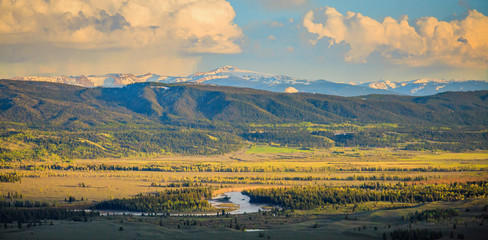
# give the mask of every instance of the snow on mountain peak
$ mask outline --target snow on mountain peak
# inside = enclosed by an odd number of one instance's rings
[[[226,78],[235,77],[247,80],[266,78],[284,78],[281,76],[270,74],[262,73],[241,69],[233,66],[227,65],[212,70],[208,72],[198,72],[194,74],[187,77],[185,81],[188,81],[202,83],[209,80]]]
[[[190,76],[198,76],[209,75],[213,75],[221,73],[223,73],[231,71],[237,70],[238,68],[228,65],[224,65],[224,66],[212,70],[207,72],[197,72]]]
[[[415,80],[414,79],[413,83],[418,84],[424,84],[432,82],[439,83],[445,83],[449,81],[449,80],[438,79],[430,78],[423,78]]]
[[[101,75],[59,76],[36,76],[20,77],[10,78],[13,80],[40,81],[61,83],[86,87],[122,87],[129,84],[144,82],[179,83],[193,83],[252,88],[281,92],[313,92],[346,96],[364,95],[369,94],[394,93],[419,96],[424,95],[434,94],[447,91],[463,91],[484,90],[488,89],[488,81],[475,81],[460,79],[442,80],[438,79],[424,78],[401,82],[393,82],[382,79],[376,82],[362,83],[358,85],[351,83],[347,84],[335,83],[322,80],[313,80],[301,79],[282,75],[263,73],[242,69],[229,65],[225,65],[207,72],[198,72],[194,74],[186,76],[163,76],[149,73],[140,75],[116,73]]]
[[[433,83],[442,84],[456,82],[466,82],[471,80],[469,80],[456,78],[454,79],[446,79],[428,78],[421,78],[412,81],[410,81],[416,84],[422,84]],[[480,81],[482,81],[481,79]]]
[[[239,69],[233,66],[227,65],[225,65],[221,67],[213,70],[214,71],[219,72],[223,72],[235,70]]]
[[[484,90],[488,89],[488,83],[485,81],[479,81],[460,79],[447,79],[425,78],[415,79],[415,80],[393,83],[385,80],[381,80],[377,82],[368,83],[363,85],[371,88],[391,91],[402,94],[419,96],[430,95],[447,91],[465,91]]]
[[[285,93],[298,93],[298,90],[296,88],[292,87],[289,87],[285,89]]]
[[[387,90],[388,89],[395,89],[397,87],[395,83],[388,80],[384,80],[384,81],[377,82],[373,82],[368,85],[370,88],[377,89]]]
[[[192,75],[194,76],[205,75],[216,74],[230,72],[235,71],[239,71],[240,69],[236,67],[228,65],[224,65],[224,66],[217,68],[214,69],[210,71],[206,72],[198,72]]]
[[[10,80],[36,81],[41,81],[67,84],[86,87],[96,87],[100,86],[109,87],[119,87],[134,83],[144,82],[151,81],[161,81],[167,79],[167,77],[153,74],[146,74],[137,76],[133,74],[125,74],[111,73],[113,74],[99,75],[95,75],[63,76],[37,76],[15,77]]]

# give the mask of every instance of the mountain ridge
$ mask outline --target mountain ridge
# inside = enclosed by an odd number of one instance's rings
[[[367,86],[371,88],[378,89],[393,91],[399,94],[418,96],[432,95],[438,93],[449,91],[467,91],[486,90],[488,87],[488,82],[484,81],[467,80],[453,79],[449,80],[439,79],[434,79],[422,78],[413,80],[401,82],[393,82],[386,80],[361,84],[363,86]]]
[[[150,122],[161,124],[180,124],[184,123],[205,124],[220,122],[232,124],[249,123],[276,123],[299,122],[326,123],[337,122],[418,124],[431,125],[488,125],[488,91],[462,92],[448,92],[430,96],[420,97],[389,95],[370,95],[359,97],[346,97],[308,93],[280,93],[244,88],[185,83],[175,84],[149,83],[138,83],[119,88],[85,88],[63,84],[6,80],[0,80],[0,120],[5,121],[69,126],[75,129],[120,122],[131,122],[143,124]]]
[[[197,72],[191,75],[185,77],[177,76],[165,76],[156,74],[148,73],[140,75],[128,74],[116,74],[68,76],[39,77],[41,76],[19,77],[10,78],[13,80],[36,81],[41,81],[61,83],[85,87],[122,87],[129,84],[147,82],[176,83],[182,83],[186,82],[227,86],[252,88],[276,92],[286,92],[287,89],[292,89],[292,92],[304,92],[317,93],[342,96],[358,96],[372,94],[395,94],[417,96],[424,96],[449,91],[463,91],[488,90],[488,82],[484,81],[466,80],[463,81],[459,80],[419,79],[401,82],[392,82],[387,80],[383,80],[360,84],[353,84],[337,83],[321,79],[315,80],[310,80],[274,74],[264,73],[241,69],[233,66],[226,65],[207,72]]]

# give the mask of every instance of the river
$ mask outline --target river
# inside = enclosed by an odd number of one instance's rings
[[[211,205],[219,209],[229,209],[226,207],[219,207],[220,204],[232,204],[238,208],[238,209],[231,211],[226,211],[226,213],[233,214],[237,214],[252,213],[260,211],[266,211],[265,207],[277,207],[272,205],[259,203],[250,203],[250,199],[249,196],[244,195],[240,192],[227,192],[213,198],[208,201]],[[143,214],[142,212],[119,211],[109,210],[97,210],[103,215],[132,215],[139,216]],[[180,214],[176,213],[172,213],[171,216],[186,216],[190,215],[195,216],[207,216],[216,215],[216,213],[202,213],[198,214],[192,213],[182,213]],[[156,213],[156,215],[164,215],[161,213]]]
[[[265,211],[264,207],[276,207],[266,204],[258,203],[250,203],[250,199],[248,195],[244,195],[240,192],[227,192],[207,201],[214,206],[218,208],[218,205],[224,203],[231,203],[237,205],[240,209],[228,212],[231,214],[235,214],[252,213],[260,211]]]

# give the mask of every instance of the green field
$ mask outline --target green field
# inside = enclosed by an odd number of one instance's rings
[[[283,153],[287,153],[306,152],[310,152],[312,151],[307,149],[303,149],[289,148],[276,146],[262,145],[256,145],[258,146],[253,146],[245,152],[249,154],[270,153],[274,154]]]

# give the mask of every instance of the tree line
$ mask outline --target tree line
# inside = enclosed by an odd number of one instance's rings
[[[139,194],[131,198],[116,199],[104,201],[96,204],[93,208],[100,210],[118,210],[140,212],[162,212],[167,213],[177,211],[206,211],[212,208],[210,204],[206,199],[212,198],[212,191],[208,188],[197,187],[199,188],[196,188],[169,189],[152,194]]]
[[[30,209],[22,208],[0,207],[0,222],[5,223],[11,223],[15,221],[22,223],[26,223],[35,222],[46,219],[59,220],[66,220],[85,221],[89,218],[99,216],[99,212],[94,211],[76,210],[69,209],[63,208],[40,208]]]
[[[386,181],[423,181],[429,178],[425,176],[406,177],[396,176],[355,176],[341,177],[332,177],[310,176],[258,176],[246,177],[242,176],[226,177],[214,176],[216,177],[205,177],[201,176],[190,178],[182,178],[178,180],[180,182],[173,182],[166,184],[152,182],[150,186],[153,187],[168,187],[173,188],[198,186],[198,184],[206,183],[231,184],[287,184],[283,181],[347,181],[379,181],[377,180]]]
[[[252,165],[246,166],[223,164],[198,163],[194,164],[163,164],[159,163],[132,165],[118,165],[106,163],[96,164],[51,163],[42,163],[38,164],[27,164],[29,165],[20,164],[17,169],[24,170],[33,170],[37,171],[48,170],[64,170],[87,171],[144,171],[167,172],[335,172],[424,172],[459,172],[482,171],[488,171],[488,167],[459,166],[453,167],[383,167],[379,166],[365,167],[325,166],[311,167],[289,166],[264,166]],[[13,169],[14,167],[4,163],[0,168],[7,169]],[[378,176],[378,180],[388,180],[390,179],[380,179],[388,176],[383,177]]]
[[[416,211],[415,213],[409,213],[407,217],[410,221],[416,221],[435,220],[446,219],[458,216],[459,212],[455,209],[451,208],[446,209],[442,208],[439,208],[435,209],[430,209],[424,210],[420,212]]]
[[[21,181],[21,177],[15,172],[7,172],[5,173],[0,173],[0,182],[9,182],[13,183],[14,182]]]
[[[344,187],[340,186],[306,186],[283,188],[261,188],[242,191],[249,196],[252,202],[261,203],[268,203],[281,206],[285,208],[306,210],[323,207],[332,204],[351,204],[375,201],[384,201],[410,203],[418,203],[438,201],[454,201],[468,198],[484,196],[488,193],[488,182],[484,181],[477,182],[457,183],[447,184],[423,185],[400,183],[395,184],[365,183],[359,186]]]

